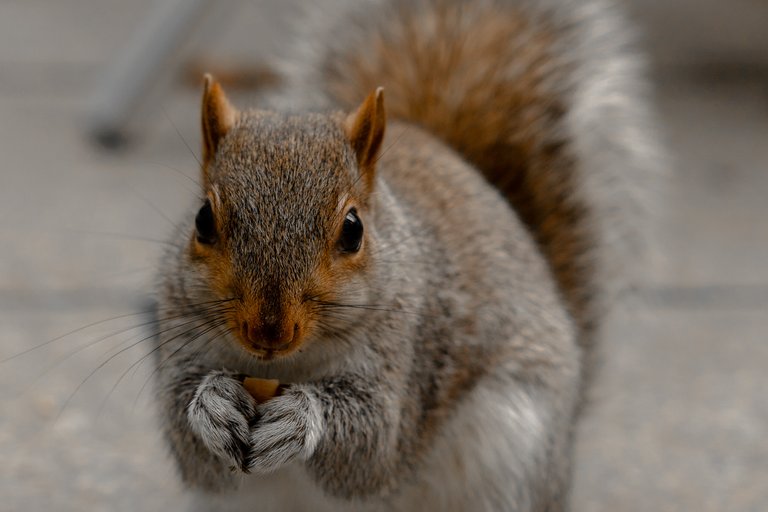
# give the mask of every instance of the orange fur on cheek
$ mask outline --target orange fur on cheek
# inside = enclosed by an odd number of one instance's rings
[[[364,235],[361,251],[354,253],[344,253],[340,251],[338,239],[341,233],[344,216],[353,207],[359,207],[360,200],[345,196],[339,203],[337,225],[326,243],[314,269],[296,288],[302,292],[298,295],[288,294],[278,294],[282,299],[280,304],[265,302],[271,298],[254,295],[252,283],[240,282],[234,272],[235,265],[227,249],[227,239],[221,238],[211,245],[199,242],[193,232],[190,239],[188,251],[191,259],[196,263],[206,286],[217,299],[238,299],[226,305],[223,315],[230,332],[243,349],[261,359],[268,360],[287,356],[301,350],[317,329],[320,318],[319,302],[338,302],[344,285],[369,266],[368,235]],[[282,324],[297,325],[294,339],[290,341],[290,345],[283,348],[261,336],[264,318],[270,315],[278,314]],[[359,209],[365,227],[365,208]]]
[[[235,292],[234,282],[232,272],[232,264],[219,248],[208,246],[197,241],[193,235],[190,247],[190,255],[195,261],[203,264],[207,269],[207,276],[211,290],[217,295],[223,298],[230,298]]]

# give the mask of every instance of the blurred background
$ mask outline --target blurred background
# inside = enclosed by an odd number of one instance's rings
[[[0,321],[0,510],[182,510],[181,492],[153,421],[147,383],[151,364],[136,364],[147,351],[141,312],[151,294],[153,270],[167,234],[196,197],[199,89],[196,74],[201,67],[250,69],[249,78],[263,84],[271,79],[259,66],[285,43],[286,25],[298,1],[110,0],[1,0],[0,9]],[[768,509],[768,205],[768,8],[766,0],[636,0],[627,3],[650,53],[662,127],[675,164],[661,199],[651,242],[658,256],[650,265],[638,298],[609,318],[602,371],[591,408],[579,429],[574,500],[575,511],[764,511]],[[241,106],[253,100],[253,91],[232,92]],[[19,357],[8,359],[46,341],[50,344]]]

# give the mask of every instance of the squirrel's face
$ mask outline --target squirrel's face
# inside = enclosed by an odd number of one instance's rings
[[[328,337],[341,336],[356,316],[348,314],[369,303],[370,288],[368,282],[373,265],[371,248],[375,243],[371,206],[374,166],[384,129],[382,91],[372,94],[359,110],[349,116],[312,114],[295,116],[259,111],[238,113],[229,105],[218,85],[207,82],[203,103],[204,166],[203,176],[206,199],[196,215],[194,230],[190,237],[188,255],[200,283],[218,299],[233,299],[225,315],[232,334],[247,351],[266,361],[300,352],[307,342],[324,334]]]

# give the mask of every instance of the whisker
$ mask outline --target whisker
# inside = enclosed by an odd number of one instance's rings
[[[131,186],[130,188],[135,195],[153,210],[162,218],[170,224],[177,232],[181,230],[178,224],[172,220],[158,207],[153,203],[145,196],[141,193],[135,188]]]
[[[192,149],[185,139],[167,111],[163,105],[160,105],[162,111],[167,119],[173,127],[176,133],[182,141],[202,170],[203,165],[201,161],[196,154]]]
[[[206,314],[203,318],[210,322],[211,321],[217,322],[222,321],[225,325],[227,321],[223,319],[223,314],[233,311],[233,308],[226,308],[221,310],[213,312],[212,314]],[[156,349],[153,350],[150,354],[156,350],[164,345],[168,340],[165,342],[161,342]],[[157,333],[158,336],[165,333]],[[134,372],[135,375],[138,366]]]
[[[53,343],[90,328],[98,326],[110,322],[135,316],[147,315],[155,311],[162,311],[179,308],[176,306],[170,306],[166,307],[157,307],[152,309],[124,314],[97,321],[67,332],[52,339],[31,347],[9,357],[0,360],[0,364],[5,363],[34,351],[45,347]],[[190,305],[186,306],[192,308],[209,304],[219,304],[232,301],[238,299],[234,298],[213,300]]]
[[[225,313],[229,312],[232,308],[225,306],[217,306],[200,312],[186,313],[156,320],[146,325],[153,323],[159,324],[164,321],[168,321],[182,319],[188,317],[192,318],[188,321],[173,325],[161,330],[158,330],[153,333],[153,336],[159,336],[175,329],[200,320],[209,320],[220,316]],[[116,347],[110,347],[103,355],[105,358],[110,351],[118,348],[131,341],[131,338],[121,343]],[[122,332],[126,332],[133,329],[129,328]]]
[[[151,335],[146,336],[113,354],[100,364],[87,375],[85,379],[78,384],[74,390],[65,401],[58,413],[54,421],[58,421],[58,420],[71,401],[81,388],[101,369],[114,359],[120,355],[146,341],[155,337],[155,333]],[[179,335],[179,336],[195,330],[198,326],[193,326],[193,327]]]
[[[191,182],[195,185],[194,189],[186,187],[189,191],[193,192],[199,195],[201,186],[195,179],[179,169],[170,165],[160,162],[151,160],[147,160],[142,163],[158,166],[177,173]]]
[[[69,231],[75,233],[113,238],[131,241],[141,241],[159,244],[178,249],[180,246],[167,240],[156,239],[154,238],[136,235],[120,233],[108,232],[92,230],[87,230],[76,228],[63,228]]]
[[[160,319],[146,322],[123,329],[103,336],[86,344],[81,346],[67,354],[65,356],[46,368],[32,380],[30,384],[21,392],[20,396],[22,396],[35,386],[40,380],[52,371],[63,364],[68,360],[87,349],[109,339],[132,330],[138,329],[162,322]],[[183,318],[188,315],[184,314],[169,318],[172,319]],[[156,332],[152,335],[157,336],[173,328],[162,331]],[[120,343],[119,347],[131,341],[130,339]],[[198,319],[180,325],[185,325],[193,321],[200,320]]]
[[[352,308],[373,310],[380,311],[400,311],[389,308],[374,305],[358,304],[348,304],[317,301],[319,309],[328,308]]]
[[[184,344],[175,350],[157,366],[153,370],[144,382],[135,398],[132,406],[132,410],[134,409],[141,395],[146,387],[159,370],[178,353],[183,349],[189,346],[194,340],[190,340],[190,342]],[[204,345],[208,345],[213,341],[217,339],[226,332],[226,328],[224,331],[207,340]],[[226,325],[226,321],[224,321],[215,327],[218,328]]]
[[[101,402],[97,411],[97,418],[100,416],[103,409],[117,387],[131,370],[138,367],[142,362],[159,350],[166,344],[171,342],[186,334],[202,327],[205,328],[181,346],[182,348],[193,342],[206,334],[212,330],[226,323],[226,320],[219,319],[207,320],[202,324],[196,326],[180,335],[175,336],[161,343],[156,347],[133,363],[123,372],[110,389],[108,393]]]
[[[319,309],[325,311],[332,310],[335,308],[343,308],[360,309],[376,311],[381,311],[408,314],[419,316],[434,316],[422,313],[393,308],[382,305],[368,304],[349,304],[333,302],[315,300]]]
[[[382,150],[374,162],[374,164],[378,163],[378,162],[395,144],[399,142],[401,138],[405,135],[405,133],[409,131],[411,127],[407,125],[396,138],[395,140]]]

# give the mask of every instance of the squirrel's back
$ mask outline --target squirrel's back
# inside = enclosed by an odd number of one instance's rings
[[[642,63],[632,51],[629,32],[611,3],[601,0],[480,0],[468,3],[457,0],[371,0],[360,2],[335,0],[312,13],[312,20],[299,23],[303,31],[315,32],[297,39],[308,43],[286,58],[290,102],[351,109],[377,85],[386,89],[388,116],[417,124],[439,137],[477,167],[509,200],[544,253],[572,314],[582,329],[581,343],[587,347],[611,292],[631,278],[634,257],[642,247],[641,233],[643,196],[659,164],[654,135],[647,125],[647,107],[643,101]]]

